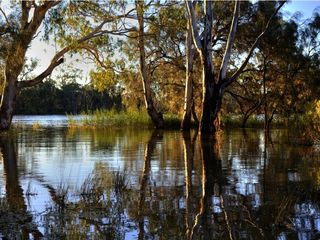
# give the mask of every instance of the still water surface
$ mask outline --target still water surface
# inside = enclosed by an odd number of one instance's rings
[[[268,142],[262,130],[243,131],[239,130],[225,131],[216,140],[202,139],[193,132],[185,133],[178,131],[155,131],[144,129],[128,129],[83,130],[67,129],[62,123],[57,128],[43,124],[47,126],[36,131],[29,128],[18,128],[7,134],[0,134],[0,238],[11,239],[109,239],[286,239],[320,239],[319,189],[320,185],[320,155],[317,149],[300,145],[297,137],[284,130],[274,130]],[[32,117],[25,117],[30,122]]]

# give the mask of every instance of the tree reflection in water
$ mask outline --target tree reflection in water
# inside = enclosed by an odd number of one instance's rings
[[[19,177],[17,163],[17,158],[14,143],[12,138],[5,133],[0,135],[0,145],[3,163],[4,167],[5,181],[5,185],[6,193],[5,198],[0,198],[0,233],[4,238],[11,239],[29,239],[29,234],[31,234],[35,240],[42,236],[33,220],[32,214],[27,211],[27,207],[25,203],[24,194],[19,182]]]
[[[157,141],[161,140],[164,133],[160,130],[154,130],[149,140],[146,145],[145,149],[144,158],[144,164],[141,178],[140,189],[140,194],[138,207],[139,231],[138,239],[141,240],[145,239],[145,218],[146,214],[148,214],[144,208],[146,196],[146,190],[148,182],[148,180],[150,172],[151,158],[154,153],[154,151],[156,147]]]
[[[44,239],[177,239],[317,239],[320,228],[319,193],[320,179],[319,175],[320,163],[317,153],[298,150],[287,145],[283,146],[276,142],[282,139],[282,135],[273,135],[273,144],[265,142],[264,133],[258,134],[247,131],[245,139],[242,133],[223,133],[214,138],[199,136],[194,132],[146,132],[138,138],[117,138],[111,134],[105,139],[96,132],[95,148],[91,151],[98,151],[100,146],[109,151],[125,151],[125,171],[110,167],[110,162],[101,160],[95,163],[92,173],[76,188],[69,187],[67,180],[55,186],[38,174],[23,175],[28,171],[19,171],[27,165],[19,153],[14,135],[4,134],[0,136],[0,144],[3,167],[5,193],[0,200],[0,236],[9,239],[37,239],[43,235]],[[36,213],[26,207],[25,179],[30,177],[37,182],[48,195],[44,212]],[[116,149],[112,142],[117,142],[120,150]],[[90,132],[86,132],[86,140],[90,136]],[[75,139],[79,139],[82,135],[78,135]],[[121,139],[126,145],[121,145]],[[139,154],[129,155],[133,152]]]

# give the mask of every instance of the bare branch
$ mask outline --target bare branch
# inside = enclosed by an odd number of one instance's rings
[[[1,7],[0,6],[0,10],[4,17],[8,25],[12,25],[11,24],[5,13]]]
[[[219,81],[223,81],[224,78],[225,80],[228,64],[231,54],[231,52],[234,42],[237,29],[239,15],[240,9],[240,1],[238,0],[236,0],[235,3],[234,11],[233,16],[232,23],[231,25],[229,34],[227,44],[223,58],[220,69],[219,76]]]
[[[267,23],[263,32],[258,36],[253,44],[250,49],[248,54],[246,58],[242,64],[239,68],[230,78],[226,78],[224,82],[223,83],[224,87],[225,87],[229,86],[232,82],[234,82],[243,71],[250,59],[254,51],[261,39],[266,33],[268,30],[270,26],[271,21],[276,15],[281,8],[286,2],[287,1],[282,1],[284,2],[280,2],[280,4],[278,7],[269,19]]]
[[[187,13],[188,11],[190,25],[192,30],[192,34],[195,45],[199,52],[202,48],[203,48],[201,42],[200,36],[197,29],[196,23],[196,19],[193,5],[191,1],[185,0],[187,8]]]

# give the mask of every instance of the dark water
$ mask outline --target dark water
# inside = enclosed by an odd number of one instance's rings
[[[320,239],[319,189],[320,183],[320,155],[318,149],[298,145],[299,139],[286,131],[282,130],[273,131],[267,143],[263,131],[251,130],[244,133],[240,130],[225,131],[215,139],[202,139],[193,132],[187,133],[176,131],[158,131],[131,129],[75,130],[60,127],[35,130],[28,128],[15,130],[8,134],[0,134],[0,238],[9,239],[109,239]]]

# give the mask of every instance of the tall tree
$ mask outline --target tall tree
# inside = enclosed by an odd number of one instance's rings
[[[153,94],[151,86],[150,74],[148,70],[148,67],[146,63],[145,49],[144,30],[144,1],[136,1],[135,4],[136,4],[136,8],[138,21],[138,43],[140,58],[140,68],[141,78],[143,83],[143,87],[145,103],[147,111],[150,117],[156,128],[163,128],[164,126],[164,122],[162,114],[156,110],[156,109],[153,102]]]
[[[201,133],[215,133],[218,129],[218,115],[220,111],[224,93],[228,86],[234,82],[244,70],[260,40],[264,36],[270,25],[272,19],[283,5],[286,2],[281,2],[269,19],[263,31],[255,40],[248,52],[247,56],[240,66],[231,76],[227,76],[230,58],[236,35],[240,10],[240,1],[235,1],[233,16],[225,49],[219,70],[216,75],[214,70],[212,53],[213,37],[212,33],[213,23],[212,1],[204,1],[203,11],[203,17],[197,19],[203,19],[203,23],[197,21],[195,9],[191,1],[186,1],[186,3],[190,24],[192,28],[193,41],[200,55],[202,70],[202,84],[203,88],[202,103],[202,114],[200,124],[200,129]],[[200,34],[198,29],[200,24],[202,24],[203,32]]]

